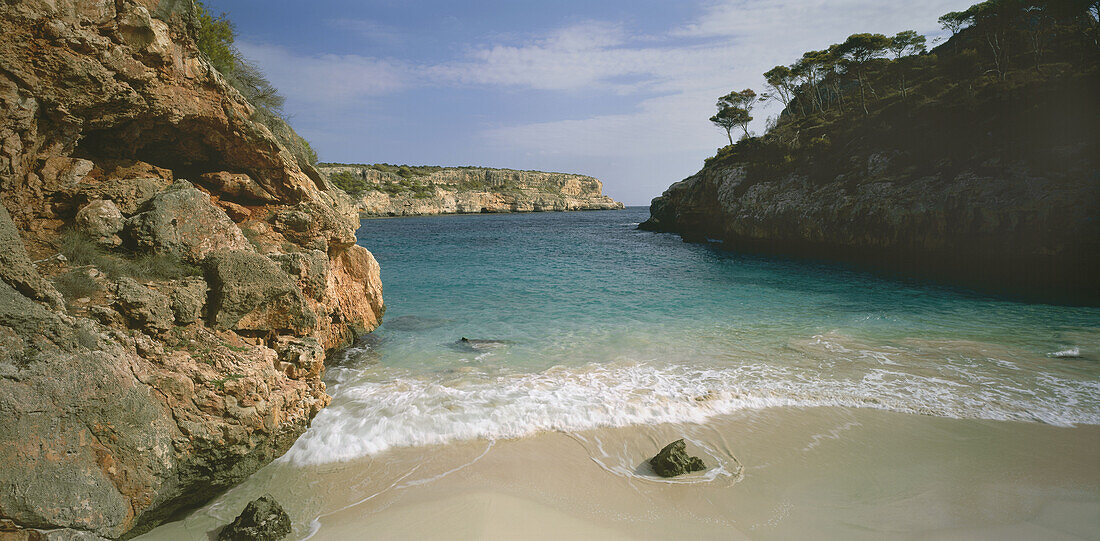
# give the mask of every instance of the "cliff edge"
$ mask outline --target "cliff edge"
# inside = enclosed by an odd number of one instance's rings
[[[622,209],[624,205],[602,194],[602,183],[593,177],[571,174],[470,167],[450,168],[373,165],[322,164],[319,169],[352,194],[359,210],[364,216],[406,216],[421,215]]]
[[[378,264],[367,250],[354,245],[358,219],[350,200],[308,164],[295,157],[257,116],[257,112],[197,50],[194,39],[194,4],[183,0],[29,1],[0,3],[0,361],[0,537],[37,540],[42,535],[118,538],[133,536],[229,488],[286,451],[328,401],[320,376],[327,352],[378,326],[383,310]]]
[[[1100,101],[1100,56],[1096,47],[1097,21],[1091,11],[1055,11],[1054,5],[1018,10],[1016,4],[984,2],[962,12],[944,15],[956,35],[931,52],[923,52],[923,37],[904,32],[894,37],[861,33],[821,51],[810,51],[790,67],[778,66],[766,74],[769,98],[783,101],[785,109],[762,136],[749,136],[722,149],[696,174],[674,184],[652,202],[644,229],[677,233],[691,241],[719,240],[726,249],[853,262],[879,269],[1038,300],[1077,303],[1100,303]],[[723,97],[712,123],[727,118],[742,120],[749,115],[726,100],[754,94],[748,90]],[[883,59],[886,50],[902,51],[917,42],[916,54]]]

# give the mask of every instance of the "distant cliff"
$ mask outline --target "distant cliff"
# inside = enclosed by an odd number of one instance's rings
[[[932,51],[895,59],[856,57],[844,52],[858,45],[866,49],[899,39],[869,34],[854,35],[845,43],[807,54],[791,67],[768,71],[769,95],[784,98],[787,107],[766,133],[723,148],[696,174],[674,184],[651,204],[651,217],[640,228],[678,233],[690,241],[718,240],[726,249],[853,262],[898,273],[1043,300],[1092,303],[1100,301],[1100,118],[1098,52],[1089,32],[1096,33],[1096,20],[1085,13],[1015,12],[999,4],[988,2],[949,16],[965,25],[955,36]],[[1029,40],[1033,17],[1050,26],[1040,48]],[[1012,55],[991,45],[1012,43]]]
[[[334,182],[353,195],[360,213],[367,216],[407,216],[420,215],[556,211],[621,209],[624,205],[602,194],[602,183],[597,179],[583,175],[468,167],[457,168],[368,165],[322,164],[318,169],[329,176]]]

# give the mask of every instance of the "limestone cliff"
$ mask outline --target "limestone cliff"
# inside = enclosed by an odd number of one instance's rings
[[[184,0],[27,0],[0,3],[0,274],[0,538],[37,539],[41,531],[119,539],[139,533],[226,490],[286,450],[328,400],[320,377],[326,352],[377,326],[383,310],[378,264],[368,251],[354,244],[358,218],[350,200],[308,164],[300,164],[256,116],[254,108],[199,55],[191,35],[192,4]]]
[[[1082,3],[1055,10],[1052,5],[984,2],[957,16],[966,20],[952,37],[931,51],[865,61],[851,55],[869,40],[894,43],[884,36],[861,34],[768,72],[769,84],[786,107],[761,136],[750,136],[723,148],[696,174],[673,185],[651,203],[651,217],[641,228],[680,233],[686,240],[718,240],[728,249],[846,261],[898,273],[1035,299],[1077,303],[1100,303],[1100,156],[1100,49],[1096,49],[1096,21]],[[1042,43],[1034,40],[1037,19],[1051,26]]]
[[[1099,298],[1095,277],[1100,274],[1097,255],[1100,244],[1100,179],[1091,173],[1072,179],[1049,178],[1025,169],[1003,169],[996,177],[972,171],[926,175],[914,179],[889,175],[890,156],[877,152],[865,160],[865,177],[861,180],[843,176],[825,182],[812,180],[804,173],[793,173],[772,178],[756,178],[742,165],[708,167],[673,185],[651,203],[651,218],[640,228],[680,233],[686,240],[718,240],[728,249],[854,262],[909,276],[930,277],[983,289],[1072,302],[1091,302]]]
[[[602,194],[602,182],[592,177],[570,174],[467,167],[459,168],[421,168],[404,177],[392,172],[379,170],[369,166],[328,164],[318,168],[328,175],[341,174],[355,176],[364,188],[356,194],[358,210],[365,216],[404,216],[419,215],[622,209],[624,205]]]

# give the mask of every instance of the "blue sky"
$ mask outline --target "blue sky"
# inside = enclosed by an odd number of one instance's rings
[[[510,1],[324,0],[206,0],[213,11],[227,11],[237,27],[239,48],[262,69],[287,98],[286,109],[296,130],[313,143],[323,161],[487,166],[583,173],[603,179],[606,193],[630,205],[645,205],[670,184],[695,173],[723,142],[726,135],[708,122],[716,97],[735,89],[762,87],[761,72],[859,32],[895,33],[909,28],[938,37],[937,16],[969,6],[974,0],[630,0],[531,2]],[[772,107],[756,110],[756,132],[776,109]]]

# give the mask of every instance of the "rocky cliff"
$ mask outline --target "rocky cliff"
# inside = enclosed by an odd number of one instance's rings
[[[323,173],[352,175],[365,187],[356,194],[358,210],[365,216],[403,216],[418,215],[622,209],[624,205],[602,194],[602,182],[592,177],[569,174],[482,168],[430,168],[426,171],[415,171],[406,176],[365,166],[330,164],[319,168]]]
[[[1100,226],[1095,219],[1100,213],[1100,180],[1095,173],[1067,179],[1049,177],[1028,169],[1002,168],[996,176],[974,170],[930,174],[911,179],[892,170],[890,154],[875,153],[865,159],[863,176],[844,175],[826,181],[812,180],[806,173],[791,173],[771,178],[754,177],[745,165],[710,166],[674,185],[651,203],[651,217],[641,228],[678,233],[691,241],[718,240],[727,249],[854,262],[908,276],[930,277],[983,289],[1070,302],[1091,302],[1100,298],[1095,277],[1100,275]]]
[[[822,50],[807,52],[790,66],[777,66],[765,74],[769,97],[786,105],[779,117],[770,121],[766,132],[720,149],[697,174],[675,184],[651,203],[651,217],[641,228],[680,233],[686,240],[718,240],[728,249],[854,262],[910,276],[926,277],[1032,299],[1100,303],[1100,150],[1100,49],[1096,49],[1097,21],[1086,5],[987,2],[942,19],[957,22],[951,38],[931,51],[923,51],[924,39],[911,32],[892,37],[860,33]],[[720,100],[721,114],[743,118],[749,113]],[[1042,39],[1037,42],[1036,24],[1044,25]]]
[[[256,116],[256,111],[198,52],[192,38],[192,5],[184,0],[29,0],[0,3],[0,284],[0,538],[37,540],[42,534],[116,538],[137,534],[224,491],[285,451],[329,400],[320,377],[326,353],[378,325],[383,309],[378,265],[368,251],[354,244],[358,218],[350,200],[307,164],[300,164]]]

